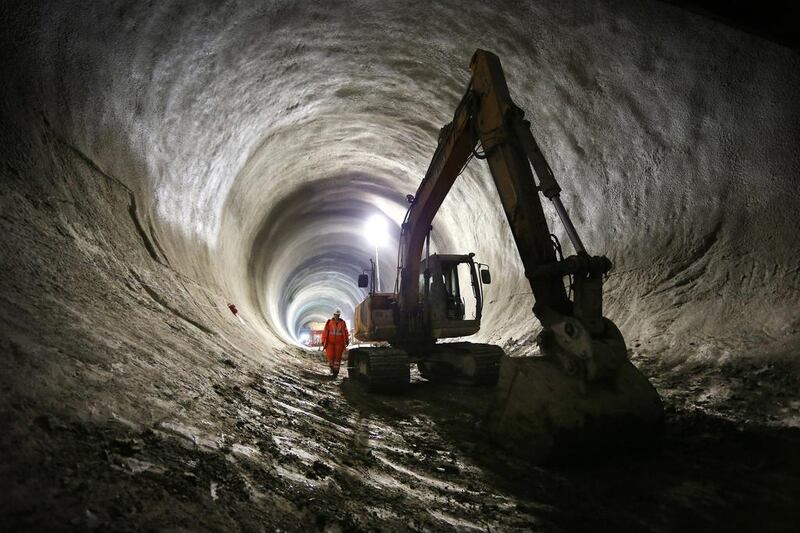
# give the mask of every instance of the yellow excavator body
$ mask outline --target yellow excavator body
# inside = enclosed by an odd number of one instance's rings
[[[469,66],[473,74],[451,122],[441,129],[439,141],[427,171],[414,196],[408,195],[410,206],[401,227],[398,278],[394,293],[372,293],[356,308],[355,337],[364,342],[385,342],[388,346],[350,350],[349,374],[377,392],[404,390],[409,381],[409,364],[416,363],[423,376],[434,380],[458,377],[479,384],[497,384],[495,398],[488,410],[486,428],[501,442],[541,461],[577,449],[580,454],[601,443],[616,445],[647,441],[659,431],[664,411],[656,390],[628,359],[624,337],[612,321],[603,315],[602,282],[613,265],[605,256],[589,256],[559,197],[561,190],[520,109],[513,103],[499,59],[493,53],[477,49]],[[543,328],[537,339],[538,351],[523,357],[508,357],[498,346],[465,342],[436,342],[441,339],[472,335],[480,329],[484,285],[492,280],[487,268],[468,255],[429,254],[431,223],[457,177],[473,158],[486,159],[536,302],[533,313]],[[553,240],[542,209],[540,194],[551,201],[576,254],[563,258],[561,245]],[[565,277],[569,277],[572,297],[565,291]],[[472,298],[474,313],[470,314],[465,300]]]

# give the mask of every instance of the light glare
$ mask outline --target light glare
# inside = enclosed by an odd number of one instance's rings
[[[377,247],[386,244],[389,240],[389,236],[385,217],[378,215],[374,215],[367,220],[364,228],[365,234],[368,240],[372,245]]]

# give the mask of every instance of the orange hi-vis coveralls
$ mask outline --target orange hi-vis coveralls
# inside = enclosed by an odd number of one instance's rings
[[[349,333],[344,320],[331,318],[327,321],[322,333],[322,342],[326,352],[326,358],[329,366],[334,373],[338,372],[340,366],[342,354],[345,348],[349,343]]]

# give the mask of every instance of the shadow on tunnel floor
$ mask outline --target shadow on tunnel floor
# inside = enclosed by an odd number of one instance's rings
[[[300,375],[301,377],[312,380],[322,382],[332,382],[336,380],[339,376],[334,376],[328,372],[326,367],[326,370],[324,371],[317,372],[305,370],[301,370]]]
[[[570,461],[541,466],[513,454],[488,438],[481,427],[493,395],[493,388],[431,383],[417,378],[403,395],[368,394],[358,383],[345,378],[340,387],[345,398],[362,416],[383,419],[388,425],[399,420],[413,420],[419,428],[404,431],[403,438],[424,457],[426,446],[451,449],[484,472],[490,485],[515,497],[518,510],[545,514],[560,527],[600,531],[797,531],[800,527],[800,453],[800,429],[741,424],[695,409],[678,409],[666,402],[666,422],[658,441],[646,449],[600,449],[588,446]],[[434,431],[441,439],[432,445],[426,431]]]

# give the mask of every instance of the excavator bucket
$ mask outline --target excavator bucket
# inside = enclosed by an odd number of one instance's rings
[[[612,450],[647,445],[658,435],[663,420],[663,407],[659,396],[645,376],[627,359],[619,363],[615,373],[603,379],[588,381],[579,374],[569,375],[557,360],[547,356],[515,357],[503,356],[497,392],[489,413],[487,423],[489,432],[499,444],[538,463],[591,456],[600,448]]]

